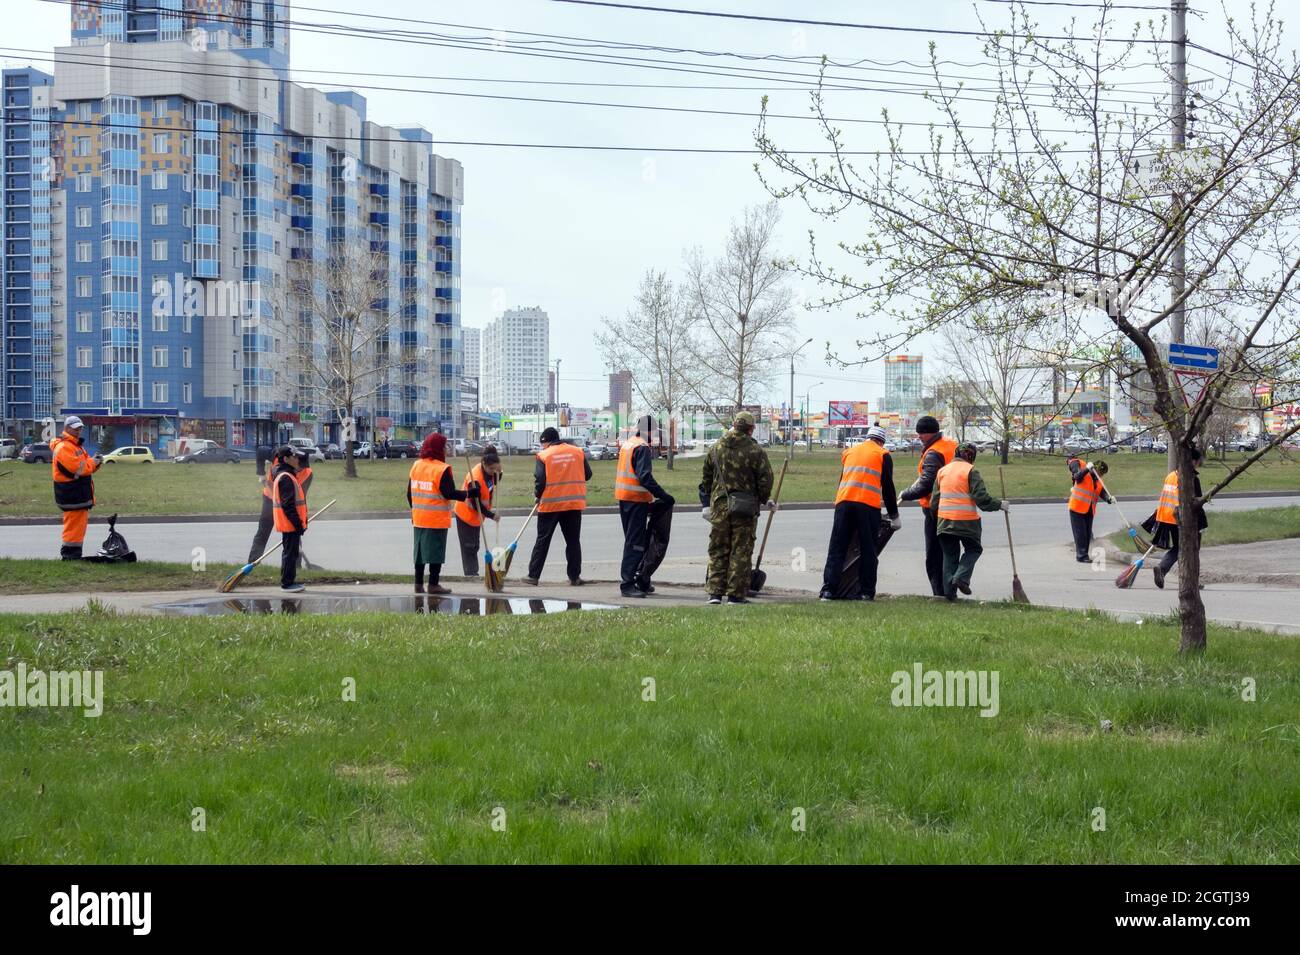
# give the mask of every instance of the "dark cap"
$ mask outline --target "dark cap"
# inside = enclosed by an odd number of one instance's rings
[[[557,429],[553,427],[548,427],[541,432],[540,441],[546,443],[558,443],[560,439]]]
[[[917,420],[915,429],[917,434],[931,434],[938,433],[940,429],[939,423],[935,417],[928,415],[924,415]]]
[[[967,442],[962,442],[955,450],[955,457],[965,461],[969,463],[973,463],[977,455],[977,448],[973,443]]]

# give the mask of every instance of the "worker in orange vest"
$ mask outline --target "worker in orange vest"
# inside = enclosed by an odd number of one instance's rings
[[[1157,566],[1152,567],[1157,588],[1163,589],[1166,576],[1177,564],[1179,557],[1179,534],[1178,519],[1179,497],[1179,475],[1177,470],[1172,470],[1165,478],[1155,512],[1142,524],[1143,528],[1152,534],[1152,542],[1158,547],[1169,548]],[[1196,505],[1195,509],[1198,536],[1209,525],[1202,505]],[[1189,451],[1194,472],[1198,471],[1202,458],[1202,452],[1193,446]],[[1197,499],[1203,494],[1198,474],[1194,479],[1194,494]]]
[[[275,530],[282,534],[281,569],[281,591],[287,593],[300,593],[306,588],[295,580],[300,556],[301,540],[308,527],[308,514],[306,493],[298,477],[299,461],[296,449],[286,445],[277,452],[278,461],[271,478],[271,498],[274,510],[273,522]]]
[[[447,594],[451,591],[440,584],[440,571],[446,555],[446,543],[451,521],[453,501],[476,500],[480,494],[480,486],[472,479],[464,490],[457,489],[450,465],[445,460],[446,436],[440,433],[431,433],[422,443],[419,459],[411,466],[407,486],[407,500],[410,507],[414,538],[414,588],[416,593]],[[425,586],[425,565],[429,565],[429,583]]]
[[[819,599],[827,601],[836,599],[845,560],[851,540],[856,537],[860,554],[857,566],[861,600],[874,600],[878,567],[877,542],[880,533],[882,504],[889,517],[894,531],[901,527],[893,476],[892,456],[884,446],[886,431],[878,425],[868,429],[866,441],[842,452],[842,466],[835,502],[833,524]]]
[[[454,507],[464,573],[468,576],[477,575],[484,568],[480,550],[481,528],[485,519],[500,522],[500,513],[491,509],[495,488],[501,478],[503,472],[498,450],[489,444],[484,450],[479,464],[469,470],[461,489],[467,491],[474,482],[480,487],[480,498],[458,501]]]
[[[1093,527],[1098,500],[1103,500],[1109,504],[1114,504],[1114,499],[1105,489],[1101,478],[1108,473],[1108,465],[1105,461],[1087,462],[1072,456],[1067,463],[1072,480],[1068,509],[1076,551],[1076,561],[1083,563],[1091,563],[1090,549],[1093,536]]]
[[[943,436],[936,418],[926,415],[917,419],[916,430],[917,436],[923,443],[923,451],[917,467],[918,478],[898,495],[901,501],[917,500],[922,509],[925,550],[925,567],[933,595],[942,597],[945,593],[943,568],[944,556],[937,539],[937,523],[930,503],[938,471],[953,460],[958,442]]]
[[[62,436],[51,442],[52,459],[51,464],[55,503],[62,512],[62,544],[60,554],[62,560],[80,560],[88,523],[89,511],[96,505],[92,476],[103,460],[99,453],[92,457],[84,448],[82,439],[83,423],[79,416],[71,415],[66,419]]]
[[[943,555],[943,594],[948,601],[955,601],[957,592],[970,595],[973,569],[982,552],[980,511],[1010,510],[1009,501],[996,499],[989,493],[979,472],[972,467],[978,451],[973,444],[966,442],[957,447],[952,461],[939,470],[935,480],[937,494],[932,495],[931,508],[935,516],[937,536]]]
[[[623,597],[643,598],[654,589],[652,583],[640,574],[650,537],[651,506],[656,500],[671,508],[676,500],[659,485],[652,472],[653,450],[637,430],[634,436],[622,444],[618,454],[615,481],[615,497],[619,504],[620,516],[625,537],[621,566],[620,591]]]
[[[537,586],[556,527],[562,531],[566,547],[567,576],[571,585],[578,587],[586,583],[581,577],[582,557],[580,539],[582,513],[586,506],[586,483],[593,474],[582,449],[562,442],[555,427],[547,427],[540,436],[542,450],[538,453],[534,473],[536,498],[538,502],[538,524],[536,542],[531,555],[526,583]]]

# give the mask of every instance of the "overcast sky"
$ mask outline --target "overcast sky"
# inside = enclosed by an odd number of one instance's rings
[[[424,125],[439,140],[632,146],[628,152],[455,146],[435,147],[465,164],[462,322],[480,328],[503,307],[540,305],[551,317],[551,358],[562,358],[561,398],[580,405],[604,404],[607,373],[591,340],[602,316],[622,314],[647,267],[680,273],[683,249],[698,244],[710,252],[719,248],[730,221],[748,205],[767,200],[749,155],[670,154],[640,147],[753,148],[754,118],[496,100],[362,89],[375,122]],[[292,35],[293,79],[312,84],[404,86],[432,90],[756,112],[766,92],[775,112],[807,113],[808,95],[785,84],[796,78],[775,73],[767,80],[676,71],[732,72],[741,67],[811,74],[814,66],[662,52],[622,51],[676,70],[608,65],[522,54],[542,38],[500,33],[508,48],[470,50],[369,38],[346,39],[299,30]],[[490,44],[496,31],[530,31],[569,37],[750,54],[925,62],[930,39],[939,43],[941,57],[972,62],[981,59],[977,38],[767,23],[580,6],[544,0],[358,2],[354,0],[305,0],[294,5],[294,20],[481,36]],[[1006,6],[992,0],[923,0],[910,4],[801,0],[684,0],[661,5],[718,11],[934,28],[977,29],[976,9],[994,24],[1006,24]],[[801,338],[818,339],[800,355],[795,385],[799,398],[812,385],[814,408],[835,399],[878,400],[884,374],[879,362],[843,369],[825,362],[821,343],[830,338],[849,356],[866,323],[847,308],[836,312],[800,311]],[[68,6],[36,0],[5,0],[4,45],[45,50],[69,42]],[[896,119],[930,119],[933,109],[914,96],[854,90],[831,94],[832,114],[875,119],[886,105]],[[784,208],[783,247],[803,256],[810,225],[824,237],[865,238],[851,215],[830,227],[791,202]],[[789,120],[774,128],[789,148],[822,148],[815,123]],[[324,10],[352,10],[446,22],[447,26],[361,20]],[[869,66],[855,74],[865,86],[922,79]],[[881,148],[878,125],[849,127],[849,148]],[[310,70],[413,74],[443,79],[333,76]],[[1035,6],[1045,27],[1079,11]],[[570,48],[556,57],[620,53],[607,48]],[[598,87],[558,83],[657,84],[678,88]],[[786,376],[769,397],[779,403],[790,387]],[[23,55],[2,51],[7,66],[24,63]],[[934,344],[922,341],[907,351],[926,354]],[[819,294],[812,285],[798,290],[812,300]],[[966,75],[987,75],[989,70],[971,66]],[[1212,26],[1192,19],[1192,31]],[[1136,11],[1125,17],[1160,16]]]

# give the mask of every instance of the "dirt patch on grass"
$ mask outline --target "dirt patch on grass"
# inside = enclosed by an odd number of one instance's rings
[[[351,764],[341,764],[335,767],[335,775],[340,778],[372,785],[401,786],[411,781],[411,774],[404,768],[385,763],[362,766]]]
[[[1188,729],[1170,724],[1154,723],[1127,725],[1114,725],[1104,730],[1101,724],[1087,724],[1060,719],[1053,719],[1026,726],[1026,732],[1031,738],[1047,741],[1073,741],[1112,738],[1135,740],[1160,745],[1172,745],[1202,741],[1208,737],[1203,731]]]

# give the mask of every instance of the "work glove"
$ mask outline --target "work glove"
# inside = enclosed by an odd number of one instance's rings
[[[671,494],[665,494],[658,499],[666,505],[670,507],[675,506],[676,500]]]
[[[481,498],[481,487],[480,483],[476,481],[471,481],[467,489],[467,499],[476,500]]]
[[[1005,512],[1009,512],[1011,508],[1011,503],[1007,500],[1003,499],[1000,503],[1000,509]]]
[[[1114,505],[1117,502],[1113,495],[1107,493],[1105,497],[1106,504]]]
[[[701,514],[702,518],[706,521],[711,521],[712,517],[712,512],[710,507],[702,507]]]
[[[889,523],[890,528],[894,531],[900,530],[902,526],[901,515],[896,515],[890,518]]]
[[[501,516],[499,511],[492,515],[492,519],[499,524]]]
[[[766,505],[769,511],[774,511],[779,510],[779,504],[773,500],[769,500]]]

